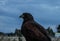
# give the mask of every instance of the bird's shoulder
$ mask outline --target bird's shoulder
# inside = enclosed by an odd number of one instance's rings
[[[24,23],[23,26],[29,28],[29,27],[32,28],[35,26],[34,21],[28,21]]]

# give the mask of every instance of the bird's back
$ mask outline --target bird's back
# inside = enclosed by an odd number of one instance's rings
[[[51,41],[51,39],[48,34],[46,29],[41,25],[34,21],[33,24],[35,24],[35,25],[40,32],[43,33],[48,41]]]

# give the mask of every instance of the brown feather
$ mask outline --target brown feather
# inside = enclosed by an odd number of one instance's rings
[[[26,41],[51,41],[51,40],[46,31],[45,28],[36,22],[34,21],[33,16],[29,13],[23,13],[24,17],[23,18],[24,20],[21,28],[21,32],[24,36],[26,39]]]

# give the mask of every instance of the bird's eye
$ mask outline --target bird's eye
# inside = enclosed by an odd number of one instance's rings
[[[21,16],[24,17],[24,15]]]

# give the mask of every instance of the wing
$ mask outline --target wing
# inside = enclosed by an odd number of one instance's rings
[[[27,22],[27,23],[26,22],[24,26],[26,28],[27,36],[28,36],[34,39],[40,40],[43,41],[43,40],[46,40],[47,41],[50,40],[43,34],[43,32],[41,32],[42,30],[45,30],[45,29],[42,29],[41,31],[39,29],[41,29],[41,28],[38,29],[39,26],[32,22]],[[44,32],[46,32],[44,31]]]
[[[51,41],[51,39],[48,34],[45,28],[39,24],[35,22],[32,23],[35,24],[37,28],[38,28],[41,33],[42,33]]]

